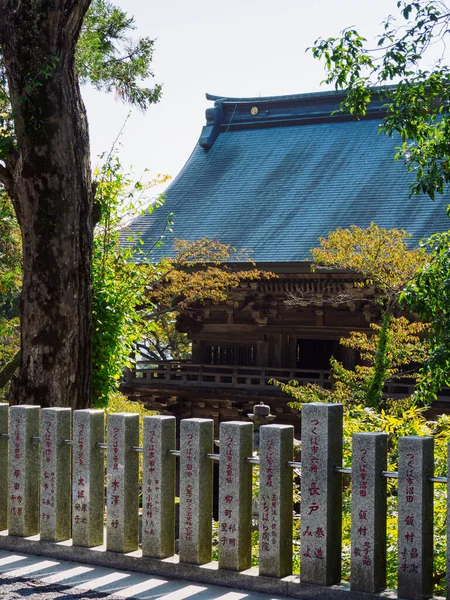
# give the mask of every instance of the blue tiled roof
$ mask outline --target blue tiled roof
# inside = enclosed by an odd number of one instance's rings
[[[328,92],[288,97],[244,99],[216,99],[215,108],[207,110],[207,123],[186,165],[168,189],[164,206],[153,213],[136,219],[130,226],[131,232],[141,232],[145,250],[151,248],[161,235],[168,210],[175,214],[174,233],[169,235],[163,246],[153,251],[152,256],[156,261],[161,255],[171,255],[172,238],[195,240],[202,237],[215,238],[224,243],[251,251],[251,258],[258,262],[293,262],[308,259],[310,249],[318,245],[318,238],[339,227],[359,226],[366,227],[372,222],[384,228],[402,228],[413,234],[412,245],[431,233],[450,229],[445,207],[450,198],[409,197],[409,186],[413,180],[404,163],[392,160],[398,140],[377,133],[382,114],[380,104],[374,103],[367,118],[359,120],[341,114],[329,115],[339,107],[340,94]]]

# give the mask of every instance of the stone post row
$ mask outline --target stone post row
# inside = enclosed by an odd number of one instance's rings
[[[95,546],[103,543],[104,488],[102,483],[104,476],[104,463],[103,452],[95,445],[104,439],[103,411],[73,411],[73,461],[71,470],[71,446],[62,442],[71,439],[71,408],[45,408],[41,410],[36,406],[13,406],[10,410],[10,421],[9,484],[0,489],[0,499],[5,490],[9,501],[8,526],[10,535],[28,536],[40,533],[41,539],[56,542],[73,538],[74,545]],[[0,405],[0,433],[6,432],[5,420],[9,405]],[[6,463],[5,440],[0,439],[0,466]],[[0,500],[0,515],[5,513],[5,502]],[[31,439],[40,437],[40,443]]]

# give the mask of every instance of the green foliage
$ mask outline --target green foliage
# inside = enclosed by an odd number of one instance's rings
[[[207,302],[225,302],[231,289],[239,286],[243,280],[248,281],[274,277],[273,273],[257,271],[244,253],[228,245],[206,238],[197,240],[189,241],[175,239],[174,244],[175,256],[161,259],[158,268],[158,276],[154,281],[154,285],[149,285],[147,298],[154,306],[154,310],[144,315],[143,339],[137,344],[137,349],[142,359],[151,362],[158,362],[162,360],[183,360],[189,358],[191,353],[191,344],[185,332],[189,325],[195,326],[196,320],[201,313],[203,304]],[[229,263],[247,262],[237,269]]]
[[[354,225],[347,229],[339,228],[328,233],[328,237],[319,239],[320,247],[310,250],[316,266],[328,268],[353,271],[361,277],[361,281],[355,285],[360,286],[374,286],[377,294],[378,303],[389,309],[389,303],[396,304],[399,294],[407,282],[411,280],[418,268],[427,263],[427,256],[423,248],[409,249],[407,243],[411,236],[404,230],[391,229],[387,230],[379,227],[375,223],[371,223],[366,229]]]
[[[6,401],[9,388],[9,382],[17,367],[15,365],[16,361],[14,360],[19,350],[20,344],[19,325],[19,321],[18,317],[8,319],[0,314],[0,401]],[[8,374],[7,378],[4,373]],[[12,372],[10,368],[12,366]]]
[[[5,191],[0,188],[0,303],[6,301],[7,297],[11,298],[19,293],[21,285],[22,273],[22,259],[21,238],[20,231],[11,201]]]
[[[129,16],[119,7],[105,0],[94,0],[91,5],[86,15],[76,51],[76,65],[78,73],[82,82],[91,84],[100,90],[109,92],[113,91],[123,100],[139,107],[143,110],[147,109],[149,105],[158,101],[161,95],[161,86],[156,84],[154,88],[141,87],[140,82],[153,76],[150,66],[153,58],[154,41],[146,37],[135,40],[131,39],[130,35],[135,28],[134,18]]]
[[[450,385],[450,231],[431,236],[428,240],[423,242],[430,251],[430,257],[429,264],[418,272],[402,294],[401,299],[410,309],[418,313],[422,319],[430,323],[428,339],[430,346],[430,353],[422,368],[417,391],[417,398],[422,401],[429,398],[435,398],[442,387]]]
[[[146,319],[143,325],[143,339],[137,342],[136,347],[141,360],[156,363],[163,361],[171,360],[180,361],[189,359],[191,355],[191,344],[186,333],[178,331],[176,325],[176,320],[177,314],[173,312],[166,313],[162,312],[153,319]]]
[[[227,300],[230,288],[238,287],[242,280],[249,281],[275,277],[273,273],[255,269],[245,253],[229,245],[207,238],[191,241],[175,239],[174,244],[175,257],[162,258],[160,263],[161,275],[161,284],[154,288],[152,296],[161,308],[169,311],[174,308],[181,308],[186,309],[200,304],[205,301],[222,302]],[[231,263],[243,263],[242,268],[236,269]]]
[[[97,226],[94,237],[92,276],[93,288],[93,404],[100,407],[107,405],[112,393],[117,391],[124,367],[131,366],[130,357],[138,340],[142,338],[143,323],[140,312],[143,306],[152,306],[147,299],[147,292],[158,273],[157,268],[145,262],[141,264],[136,261],[141,253],[140,249],[121,246],[119,237],[123,214],[132,211],[136,211],[143,200],[143,194],[153,182],[144,186],[141,182],[133,182],[129,176],[124,174],[117,156],[110,155],[97,175],[96,199],[100,212],[100,220]],[[152,212],[158,203],[149,206],[147,211]]]
[[[12,362],[19,349],[19,334],[18,301],[21,286],[22,274],[22,258],[20,230],[9,197],[4,191],[0,190],[0,373]],[[5,400],[7,391],[6,380],[4,385],[0,375],[0,400]]]
[[[434,200],[436,193],[443,193],[450,181],[449,142],[450,118],[450,69],[441,59],[435,62],[432,68],[422,66],[427,59],[427,51],[431,44],[437,54],[441,49],[443,54],[450,29],[450,10],[442,0],[422,0],[415,2],[399,0],[397,4],[398,13],[396,17],[390,16],[384,21],[376,48],[371,48],[366,39],[354,29],[349,28],[343,31],[340,36],[317,40],[312,50],[313,55],[324,62],[326,73],[325,82],[334,84],[336,88],[346,90],[346,97],[340,108],[356,115],[364,115],[374,95],[379,95],[387,109],[381,129],[389,135],[397,133],[401,141],[396,158],[405,160],[409,170],[415,174],[417,180],[411,187],[411,194],[427,194]]]
[[[105,414],[124,413],[132,413],[139,414],[141,426],[141,435],[140,442],[142,442],[142,431],[143,417],[148,416],[154,416],[157,412],[146,409],[144,405],[140,402],[136,402],[129,399],[121,393],[111,393],[109,404],[105,409]]]
[[[363,285],[373,285],[378,292],[378,301],[383,313],[382,324],[371,324],[373,335],[355,331],[347,338],[341,340],[341,344],[358,352],[364,363],[351,370],[335,359],[331,360],[332,388],[328,390],[312,384],[301,386],[296,382],[273,383],[295,399],[290,405],[300,411],[304,402],[342,403],[344,408],[344,466],[351,467],[351,438],[353,433],[384,431],[389,435],[388,454],[388,471],[397,471],[398,437],[412,435],[432,435],[435,440],[435,475],[440,476],[446,475],[450,419],[446,414],[434,422],[428,422],[423,415],[424,409],[418,406],[416,394],[402,400],[385,397],[383,387],[388,380],[406,377],[414,380],[419,376],[412,366],[429,361],[430,350],[436,342],[435,338],[423,339],[429,328],[422,322],[411,322],[404,316],[395,316],[400,292],[419,268],[419,274],[403,295],[415,310],[434,327],[433,320],[445,319],[446,311],[440,312],[440,307],[448,305],[447,292],[449,278],[443,279],[448,270],[449,237],[434,236],[435,249],[428,258],[423,251],[408,251],[403,243],[404,232],[396,232],[393,237],[395,244],[391,247],[388,234],[372,225],[368,232],[354,228],[336,231],[325,240],[321,240],[321,248],[313,250],[314,259],[327,266],[351,269],[361,274]],[[446,487],[435,486],[434,576],[437,594],[444,593],[445,569]],[[388,480],[387,549],[387,586],[392,589],[397,587],[397,484],[395,480]],[[351,482],[345,478],[343,489],[343,578],[348,579],[350,575]],[[423,394],[422,400],[428,400],[430,395]]]
[[[369,380],[367,388],[366,401],[366,406],[375,409],[379,407],[383,394],[383,390],[389,367],[389,360],[387,354],[389,339],[389,324],[392,317],[386,313],[383,315],[382,324],[378,336],[378,344],[373,363],[374,374]]]
[[[10,154],[13,149],[15,141],[13,120],[12,118],[6,74],[0,51],[0,159],[2,160]]]
[[[119,244],[126,234],[126,229],[123,225],[123,214],[128,218],[140,210],[148,187],[163,180],[158,180],[144,186],[141,182],[134,183],[130,177],[124,173],[116,156],[111,153],[97,175],[95,199],[100,218],[94,237],[93,269],[93,403],[97,406],[107,406],[109,398],[118,388],[125,367],[132,367],[131,357],[137,351],[144,360],[179,359],[185,358],[189,347],[186,337],[175,330],[175,314],[181,310],[196,312],[203,301],[225,300],[230,287],[238,286],[243,279],[255,279],[261,275],[259,271],[249,268],[237,271],[219,265],[236,254],[235,250],[214,240],[203,239],[192,242],[177,240],[175,244],[176,255],[172,258],[164,258],[158,263],[151,263],[151,254],[142,250],[140,237],[133,237],[129,246]],[[163,203],[161,199],[147,208],[147,212],[151,212]]]
[[[362,335],[352,334],[349,343],[342,343],[359,351],[358,344],[364,342],[366,351],[364,358],[370,362],[370,368],[356,367],[354,371],[348,371],[337,361],[332,362],[336,390],[351,383],[354,388],[353,392],[363,394],[360,400],[364,405],[377,409],[382,405],[384,381],[400,372],[398,362],[391,370],[392,347],[399,361],[398,350],[402,349],[395,339],[390,343],[391,329],[405,341],[411,335],[408,341],[415,344],[414,352],[417,356],[417,345],[422,346],[415,333],[425,330],[411,323],[404,317],[393,320],[393,316],[398,308],[399,295],[418,270],[428,263],[428,257],[423,248],[408,249],[406,241],[410,236],[403,230],[384,230],[372,222],[367,230],[353,225],[348,229],[340,228],[329,233],[328,238],[320,238],[320,247],[311,250],[313,258],[319,267],[350,270],[355,272],[360,278],[354,286],[371,288],[373,295],[372,300],[379,306],[382,316],[382,327],[374,327],[378,334],[371,339],[372,349],[367,356],[368,344]],[[364,300],[371,301],[368,295]],[[400,366],[405,365],[403,358]],[[378,346],[373,347],[374,340]]]
[[[308,402],[326,402],[368,406],[368,394],[374,379],[381,388],[390,380],[406,378],[414,380],[418,376],[416,370],[411,369],[412,364],[422,363],[428,353],[428,347],[422,336],[426,326],[421,323],[411,323],[403,317],[391,317],[387,325],[370,324],[374,334],[369,335],[363,332],[352,332],[349,337],[340,340],[341,344],[358,352],[364,361],[364,365],[358,365],[353,369],[346,369],[342,363],[333,358],[330,362],[332,377],[332,389],[325,389],[316,384],[300,385],[293,380],[287,384],[275,381],[273,383],[301,403]],[[410,398],[401,401],[388,398],[383,393],[383,402],[371,408],[379,408],[383,406],[400,406],[404,409],[415,402]],[[379,359],[380,339],[383,335],[388,341],[381,354],[384,362],[382,371],[377,363]]]

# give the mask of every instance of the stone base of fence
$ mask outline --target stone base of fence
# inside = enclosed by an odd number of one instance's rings
[[[155,559],[143,557],[141,550],[123,554],[106,550],[106,545],[90,548],[73,546],[71,540],[55,543],[40,540],[39,535],[24,538],[9,536],[6,530],[0,534],[0,550],[28,553],[60,560],[69,560],[93,565],[144,573],[151,575],[171,578],[250,591],[266,593],[274,595],[312,600],[374,600],[378,598],[386,600],[398,598],[396,592],[388,590],[378,594],[350,591],[349,585],[343,583],[331,586],[323,586],[299,582],[299,575],[291,575],[280,579],[259,575],[256,566],[241,572],[219,569],[216,560],[199,566],[179,562],[178,555],[165,559]]]

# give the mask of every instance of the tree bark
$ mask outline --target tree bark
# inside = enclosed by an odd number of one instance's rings
[[[0,44],[3,54],[15,123],[17,147],[9,189],[22,231],[24,276],[21,300],[21,359],[18,376],[12,381],[10,403],[85,408],[91,401],[91,347],[92,341],[91,302],[92,209],[88,131],[86,115],[74,69],[74,52],[83,18],[91,0],[0,0]]]

